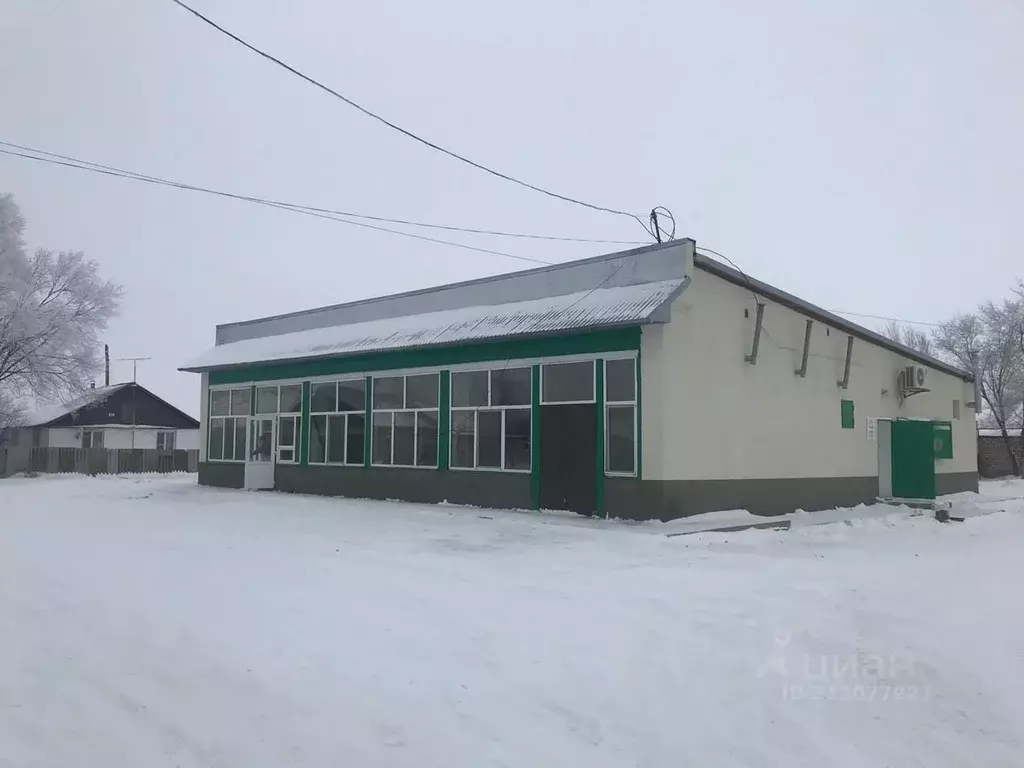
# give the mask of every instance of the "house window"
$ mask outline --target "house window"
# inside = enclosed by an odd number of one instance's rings
[[[624,475],[636,475],[637,458],[637,397],[636,360],[630,359],[605,360],[605,469],[607,474]]]
[[[251,390],[248,386],[243,388],[212,390],[210,394],[210,405],[208,459],[212,461],[244,461],[246,457],[246,423],[250,412]]]
[[[481,469],[515,471],[529,471],[531,467],[531,426],[532,374],[530,368],[505,368],[492,370],[452,372],[451,377],[452,426],[451,431],[451,466],[456,469]]]
[[[372,464],[381,466],[437,467],[439,373],[378,377],[373,378],[372,441]]]
[[[104,434],[103,430],[98,430],[84,429],[82,432],[82,448],[104,448]]]
[[[581,403],[594,401],[594,360],[542,365],[542,403]]]
[[[156,435],[156,449],[159,451],[174,451],[176,443],[176,432],[172,431],[158,431]]]
[[[311,385],[311,407],[309,445],[309,464],[363,465],[365,456],[365,433],[366,429],[365,396],[366,379],[358,379],[322,383],[318,382]]]

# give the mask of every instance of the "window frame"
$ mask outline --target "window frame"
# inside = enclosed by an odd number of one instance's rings
[[[557,360],[540,363],[540,390],[536,396],[539,405],[558,405],[591,404],[597,402],[597,387],[596,383],[598,358],[587,358],[561,361]],[[544,386],[548,368],[554,366],[582,364],[588,362],[591,366],[591,397],[587,399],[565,400],[547,400],[544,394],[545,390]]]
[[[637,477],[639,472],[639,394],[640,388],[638,359],[634,357],[610,357],[603,360],[603,390],[602,395],[604,411],[603,415],[604,427],[604,475],[612,477]],[[623,408],[631,406],[633,413],[633,470],[629,472],[610,469],[611,452],[610,448],[611,432],[609,428],[609,411],[614,408]],[[633,365],[633,396],[631,400],[608,400],[608,385],[607,366],[609,362],[618,362],[622,360],[630,360]]]
[[[449,469],[453,471],[478,472],[494,472],[528,474],[533,472],[533,410],[537,394],[533,391],[532,374],[532,366],[520,364],[495,368],[461,368],[449,373],[452,378],[457,374],[487,373],[487,405],[459,406],[454,405],[455,393],[454,380],[450,381],[448,406],[450,415],[449,436]],[[525,468],[507,468],[506,444],[507,440],[507,414],[509,410],[526,411],[530,416],[529,453],[529,466]],[[516,369],[527,370],[530,375],[530,395],[527,403],[511,405],[493,405],[493,374]],[[488,466],[484,467],[479,466],[480,441],[479,421],[481,412],[501,412],[501,430],[500,434],[501,456],[501,467]],[[456,432],[454,428],[455,413],[473,413],[473,467],[455,465],[455,442]]]
[[[156,450],[165,452],[176,450],[176,430],[158,430],[156,433]],[[168,435],[172,444],[172,448],[167,448],[166,445]],[[161,447],[161,439],[163,437],[164,447]]]
[[[369,466],[376,468],[390,468],[436,470],[440,468],[440,448],[441,432],[440,425],[441,403],[440,399],[441,383],[441,369],[434,370],[420,370],[404,372],[383,371],[367,376],[372,382],[372,394],[366,427],[370,432]],[[413,464],[395,464],[395,422],[397,413],[408,413],[413,415]],[[408,377],[435,376],[437,397],[435,407],[408,407]],[[435,452],[434,464],[418,464],[419,448],[419,417],[421,413],[434,413],[437,429]],[[402,400],[404,408],[377,408],[373,402],[376,392],[378,379],[391,379],[398,378],[402,380]],[[390,463],[380,463],[375,460],[376,437],[376,418],[377,414],[388,414],[390,422]]]
[[[310,426],[307,437],[307,456],[312,457],[313,418],[318,417],[324,417],[324,461],[318,461],[308,458],[308,465],[315,466],[358,467],[365,466],[365,448],[366,412],[365,399],[367,388],[367,376],[350,376],[327,380],[318,380],[310,383]],[[349,418],[352,414],[364,417],[364,455],[363,460],[356,462],[350,461],[348,448]],[[340,409],[339,388],[340,383],[362,382],[363,386],[364,401],[362,407],[358,409]],[[321,385],[332,384],[335,388],[335,411],[312,410],[312,387]],[[342,462],[330,461],[330,422],[331,418],[341,418],[343,422],[343,432],[345,436]]]
[[[210,387],[207,407],[206,452],[206,462],[245,464],[248,447],[248,430],[249,424],[255,404],[255,394],[251,383],[243,386],[237,385]],[[243,441],[243,449],[241,458],[234,458],[235,450],[237,443],[237,426],[234,426],[231,434],[232,458],[224,458],[225,449],[227,445],[227,433],[223,425],[228,420],[232,420],[234,425],[238,420],[242,421],[245,434]],[[249,412],[245,414],[238,414],[232,413],[232,393],[243,389],[249,393]],[[221,458],[211,458],[210,446],[212,441],[213,425],[215,421],[221,421]],[[227,392],[228,404],[228,409],[226,414],[213,415],[214,393]],[[271,414],[260,414],[270,418]],[[281,396],[278,390],[278,398]]]
[[[83,428],[81,439],[81,447],[84,449],[105,449],[105,437],[103,429],[97,429]],[[99,435],[99,445],[95,444],[95,435]],[[87,436],[89,439],[89,445],[86,445]]]

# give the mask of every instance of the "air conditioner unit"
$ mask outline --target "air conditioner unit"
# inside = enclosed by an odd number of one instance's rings
[[[910,365],[905,367],[904,388],[909,389],[922,389],[926,388],[927,378],[928,371],[926,367],[918,365]]]

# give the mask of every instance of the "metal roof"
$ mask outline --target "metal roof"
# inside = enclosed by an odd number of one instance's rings
[[[288,360],[303,360],[362,353],[447,345],[533,335],[548,335],[567,332],[668,322],[670,304],[690,280],[684,278],[613,287],[605,287],[542,298],[491,305],[462,307],[455,309],[322,327],[243,340],[217,345],[183,366],[181,370],[198,371]]]

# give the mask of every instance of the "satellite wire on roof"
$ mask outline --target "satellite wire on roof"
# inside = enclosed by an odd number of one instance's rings
[[[251,51],[351,106],[369,117],[406,136],[430,148],[487,173],[504,180],[557,199],[594,210],[634,219],[651,237],[656,237],[656,233],[638,216],[632,213],[589,203],[572,197],[553,192],[493,169],[428,140],[388,120],[301,71],[246,41],[180,0],[170,0],[205,23]]]

